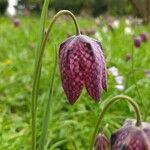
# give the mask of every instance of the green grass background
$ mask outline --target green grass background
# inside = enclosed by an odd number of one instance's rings
[[[118,68],[120,73],[124,78],[125,91],[118,91],[115,87],[116,83],[114,77],[108,72],[108,93],[104,92],[99,103],[94,102],[89,96],[85,89],[76,103],[72,107],[68,102],[62,88],[60,79],[59,66],[57,69],[53,92],[53,115],[49,124],[49,128],[48,139],[46,145],[49,150],[84,150],[89,148],[91,138],[97,118],[103,107],[103,103],[112,97],[121,94],[127,94],[137,101],[141,109],[144,121],[150,122],[150,78],[146,77],[145,72],[146,70],[150,69],[150,40],[142,45],[139,49],[135,48],[133,44],[133,37],[140,34],[142,32],[146,32],[150,33],[150,26],[142,25],[130,26],[134,32],[134,35],[128,35],[124,33],[125,23],[125,18],[120,18],[120,27],[113,32],[109,31],[107,33],[103,32],[101,26],[96,26],[94,18],[78,18],[79,24],[82,29],[91,27],[101,34],[102,40],[101,42],[103,46],[108,68],[114,66]],[[35,16],[36,17],[27,17],[21,18],[21,23],[18,28],[14,27],[11,19],[4,17],[0,17],[0,150],[27,150],[31,149],[31,98],[33,74],[39,24],[39,17]],[[40,85],[38,105],[37,124],[37,139],[38,141],[41,129],[41,119],[45,110],[45,101],[48,96],[49,87],[51,74],[52,74],[55,55],[55,50],[58,49],[60,44],[67,38],[68,34],[74,35],[75,31],[74,24],[70,21],[63,18],[57,21],[49,38],[44,57],[41,80]],[[110,124],[105,134],[109,137],[116,129],[120,127],[126,118],[134,118],[133,108],[128,106],[126,102],[119,102],[114,104],[106,115],[100,127],[102,130],[106,123]],[[134,52],[134,75],[133,77],[132,60],[126,62],[126,54]]]

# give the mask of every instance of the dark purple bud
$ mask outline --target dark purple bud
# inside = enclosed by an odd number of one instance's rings
[[[128,53],[126,56],[126,61],[130,61],[132,58],[132,54]]]
[[[79,36],[75,36],[71,37],[64,42],[60,47],[59,52],[59,60],[61,76],[63,87],[69,101],[72,104],[77,100],[81,93],[84,86],[85,86],[88,92],[93,99],[98,100],[100,98],[103,88],[106,92],[107,88],[107,72],[104,55],[103,54],[103,50],[101,44],[97,41],[84,35],[77,35]]]
[[[142,42],[141,37],[137,36],[139,37],[134,38],[134,43],[135,47],[139,48],[140,47]]]
[[[20,25],[20,19],[18,18],[14,18],[13,22],[15,27],[19,27]]]
[[[99,134],[96,139],[95,144],[95,150],[109,150],[109,141],[105,135]]]
[[[143,33],[140,35],[142,42],[146,42],[148,39],[148,34],[147,33]]]
[[[123,127],[113,134],[112,133],[111,142],[111,146],[112,150],[150,150],[150,124],[148,123],[142,123],[142,126],[137,127],[135,124],[135,121],[131,120],[127,120],[125,123],[125,125]]]

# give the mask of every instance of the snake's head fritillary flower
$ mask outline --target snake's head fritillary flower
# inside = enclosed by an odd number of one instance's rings
[[[13,22],[15,27],[19,27],[21,22],[20,23],[20,19],[18,18],[14,18]]]
[[[59,60],[61,76],[63,87],[69,101],[72,104],[77,100],[81,93],[84,86],[85,86],[90,96],[94,99],[98,101],[100,97],[103,90],[107,91],[107,73],[104,55],[103,54],[103,49],[100,43],[100,42],[89,37],[84,35],[77,35],[79,36],[75,36],[71,37],[61,44],[59,51]]]
[[[95,144],[95,150],[109,150],[109,141],[105,135],[103,134],[99,134],[96,139]]]
[[[135,47],[139,48],[141,46],[142,40],[140,36],[134,38],[134,43]]]
[[[146,42],[148,39],[148,34],[144,32],[145,33],[143,33],[140,35],[142,42]]]
[[[122,128],[117,131],[117,132],[112,135],[111,140],[111,144],[112,150],[150,150],[150,124],[148,123],[142,123],[142,126],[137,127],[134,120],[127,120]]]

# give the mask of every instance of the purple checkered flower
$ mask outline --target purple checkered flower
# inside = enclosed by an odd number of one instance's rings
[[[142,126],[140,126],[136,127],[135,122],[134,120],[127,120],[124,126],[112,135],[111,140],[111,146],[112,150],[150,150],[150,124],[148,123],[142,123]]]
[[[107,72],[104,55],[103,54],[103,49],[101,45],[98,41],[88,37],[89,36],[81,35],[77,35],[79,36],[75,36],[71,37],[61,44],[59,51],[59,60],[61,77],[64,90],[70,103],[72,104],[77,100],[81,93],[84,86],[85,86],[90,96],[97,101],[98,101],[100,97],[103,90],[107,91]]]

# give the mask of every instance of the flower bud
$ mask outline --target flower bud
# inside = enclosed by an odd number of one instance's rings
[[[101,134],[99,134],[96,139],[95,144],[95,150],[109,150],[109,142],[105,135]]]
[[[112,150],[150,150],[150,124],[148,123],[142,123],[142,125],[140,126],[136,126],[134,120],[127,120],[122,128],[120,129],[112,135],[111,140],[111,146]]]
[[[99,100],[100,96],[101,96],[102,90],[107,90],[107,73],[104,55],[103,54],[103,50],[101,45],[98,41],[88,37],[89,36],[81,35],[77,35],[79,36],[75,36],[71,37],[64,42],[60,47],[59,52],[59,61],[61,76],[63,87],[69,101],[72,104],[77,100],[81,93],[84,86],[85,86],[89,94],[93,99],[98,100]]]
[[[139,48],[140,47],[142,42],[141,37],[137,36],[139,37],[137,37],[134,39],[134,43],[135,47]]]
[[[147,33],[143,33],[140,35],[142,42],[146,42],[148,40],[148,36]]]
[[[13,23],[15,27],[19,27],[20,25],[20,19],[18,18],[14,18]]]

